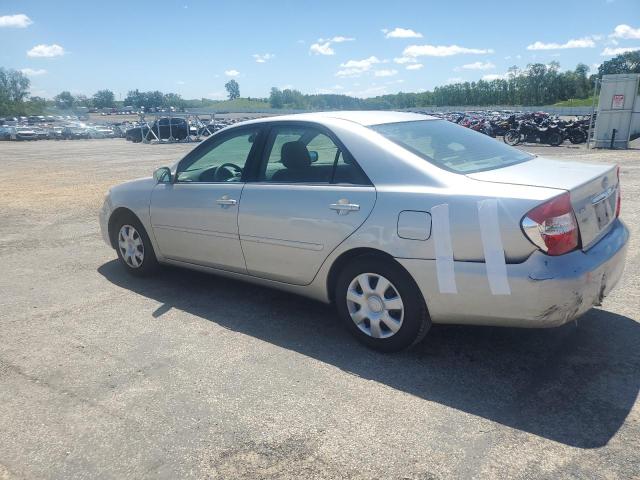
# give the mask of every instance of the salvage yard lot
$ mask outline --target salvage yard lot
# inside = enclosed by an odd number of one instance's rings
[[[539,155],[621,164],[623,185],[622,216],[632,232],[625,275],[611,297],[576,323],[548,331],[471,327],[434,327],[424,342],[408,352],[387,356],[364,349],[341,328],[331,307],[270,289],[171,268],[151,280],[126,277],[99,235],[96,213],[109,186],[150,173],[157,167],[171,164],[195,144],[135,145],[119,139],[63,142],[0,142],[0,262],[0,479],[27,478],[451,478],[455,477],[576,478],[637,478],[640,471],[640,227],[640,151],[588,151],[583,148],[523,147]]]

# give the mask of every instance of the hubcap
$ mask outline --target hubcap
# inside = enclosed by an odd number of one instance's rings
[[[141,236],[133,226],[129,225],[123,225],[120,230],[118,236],[118,246],[123,259],[131,268],[139,268],[142,264],[144,260],[144,245]]]
[[[404,313],[404,305],[399,293],[395,286],[387,279],[381,275],[373,273],[362,273],[353,279],[348,288],[346,301],[351,318],[358,328],[365,334],[374,338],[388,338],[398,332],[402,325]]]

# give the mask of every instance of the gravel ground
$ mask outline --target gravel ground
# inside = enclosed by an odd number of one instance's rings
[[[330,307],[276,291],[198,273],[169,269],[151,280],[128,278],[115,262],[115,255],[99,238],[96,212],[108,187],[124,180],[149,175],[155,167],[170,164],[194,145],[133,145],[121,140],[18,143],[0,141],[0,161],[5,177],[0,188],[0,478],[352,478],[409,479],[472,478],[638,478],[640,470],[640,321],[639,271],[640,151],[590,151],[574,148],[528,147],[546,156],[621,164],[623,188],[623,217],[633,234],[623,282],[602,305],[574,324],[548,330],[436,326],[419,347],[397,355],[379,355],[360,346],[343,331]]]

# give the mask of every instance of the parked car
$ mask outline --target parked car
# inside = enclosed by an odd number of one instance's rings
[[[91,138],[114,138],[114,132],[111,128],[104,126],[95,126],[89,130]]]
[[[77,126],[65,126],[62,131],[62,138],[67,140],[80,139],[89,139],[90,137],[88,130],[86,128]]]
[[[52,139],[58,140],[63,139],[63,127],[50,127],[48,130],[49,138]]]
[[[6,141],[11,140],[12,134],[14,130],[14,127],[6,126],[0,126],[0,141]]]
[[[30,127],[16,127],[13,132],[11,138],[13,140],[20,141],[33,140],[37,140],[38,138],[36,131]]]
[[[34,127],[31,129],[35,132],[36,136],[36,139],[41,140],[46,140],[50,138],[49,135],[48,130],[40,127]]]
[[[158,168],[152,177],[128,182],[110,189],[99,216],[102,235],[128,273],[141,276],[150,274],[161,264],[181,266],[251,281],[334,304],[346,327],[363,343],[378,350],[395,351],[419,342],[432,323],[548,327],[569,323],[602,301],[622,276],[629,234],[620,217],[619,171],[616,166],[557,161],[537,157],[445,120],[411,113],[372,112],[329,112],[274,117],[242,123],[212,135],[171,167]]]
[[[176,117],[164,118],[154,121],[150,129],[147,125],[137,126],[126,131],[126,139],[135,143],[141,142],[143,138],[149,141],[156,139],[164,140],[172,138],[176,140],[183,140],[188,137],[189,127],[187,122],[184,118]]]

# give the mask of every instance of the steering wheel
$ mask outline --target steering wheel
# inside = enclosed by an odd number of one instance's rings
[[[239,178],[242,173],[242,168],[232,163],[225,163],[216,168],[215,174],[215,180],[220,182],[227,181],[232,178]]]

